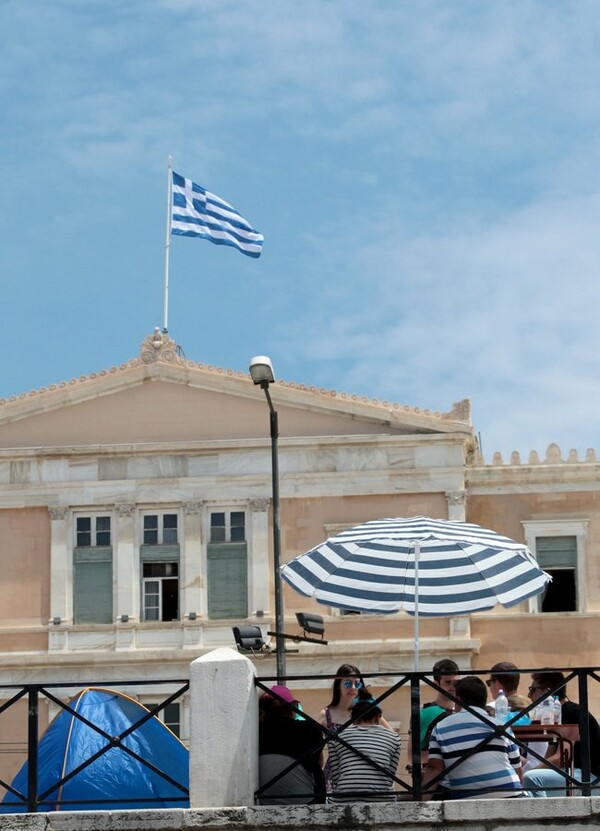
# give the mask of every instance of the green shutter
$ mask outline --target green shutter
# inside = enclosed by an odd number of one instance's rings
[[[248,613],[247,564],[247,543],[236,543],[212,544],[207,545],[208,610],[209,618],[214,619],[238,619],[247,617]]]
[[[73,580],[74,592],[74,624],[102,623],[113,623],[113,588],[112,565],[112,548],[75,548],[74,553],[74,576]]]
[[[538,562],[542,568],[576,568],[577,564],[577,538],[574,536],[560,536],[556,537],[540,537],[536,538],[536,554]]]
[[[140,549],[141,562],[179,562],[180,556],[180,548],[178,544],[170,545],[142,545]]]

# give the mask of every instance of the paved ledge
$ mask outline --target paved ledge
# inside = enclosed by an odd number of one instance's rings
[[[334,806],[282,806],[130,811],[66,812],[3,815],[0,819],[0,831],[185,831],[189,829],[211,830],[227,828],[252,831],[298,828],[302,831],[330,831],[334,829],[351,829],[357,831],[420,831],[425,828],[443,831],[460,825],[468,831],[534,831],[562,826],[576,830],[600,825],[600,797],[572,797],[566,798],[505,800],[478,800],[419,803],[373,804],[354,804]]]

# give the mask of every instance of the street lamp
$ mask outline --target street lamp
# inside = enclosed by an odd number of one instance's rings
[[[281,551],[278,453],[278,417],[269,393],[269,385],[275,381],[275,377],[271,360],[266,356],[256,356],[250,360],[249,372],[255,385],[259,385],[264,392],[268,403],[270,415],[270,425],[272,472],[273,526],[273,552],[274,574],[276,657],[276,671],[278,683],[284,683],[286,670],[285,663],[285,640],[283,636],[283,614],[282,589],[280,569]]]

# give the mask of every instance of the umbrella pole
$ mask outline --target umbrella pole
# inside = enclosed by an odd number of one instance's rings
[[[414,609],[414,671],[419,672],[420,655],[419,652],[419,569],[420,547],[420,542],[415,540],[414,545],[415,569]]]

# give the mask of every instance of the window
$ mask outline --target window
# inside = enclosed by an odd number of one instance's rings
[[[76,537],[75,544],[77,548],[88,547],[105,547],[111,545],[111,520],[110,516],[78,516],[76,519]]]
[[[179,620],[179,595],[178,562],[143,562],[143,608],[145,621],[166,621]]]
[[[162,513],[158,514],[147,514],[143,516],[143,520],[142,537],[144,545],[166,545],[178,543],[178,515],[175,513]]]
[[[177,702],[172,702],[164,707],[161,712],[162,716],[162,720],[169,729],[179,738],[181,734],[181,719],[180,704]]]
[[[75,546],[73,552],[73,619],[75,624],[111,623],[113,616],[113,578],[111,536],[111,517],[107,515],[75,516]]]
[[[210,619],[238,619],[248,617],[248,569],[244,511],[218,511],[210,513],[210,541],[207,547],[207,578],[208,614]]]
[[[524,520],[525,540],[541,566],[553,579],[544,592],[531,600],[529,606],[531,611],[546,612],[564,612],[585,611],[587,604],[587,589],[584,577],[585,570],[588,520],[581,519]]]
[[[245,542],[245,511],[235,511],[227,512],[223,512],[212,512],[210,516],[210,542],[214,543],[229,542]]]
[[[542,612],[561,612],[577,610],[577,540],[575,536],[561,536],[557,537],[537,537],[536,542],[536,554],[539,565],[551,576],[552,580],[541,597],[540,608]]]

